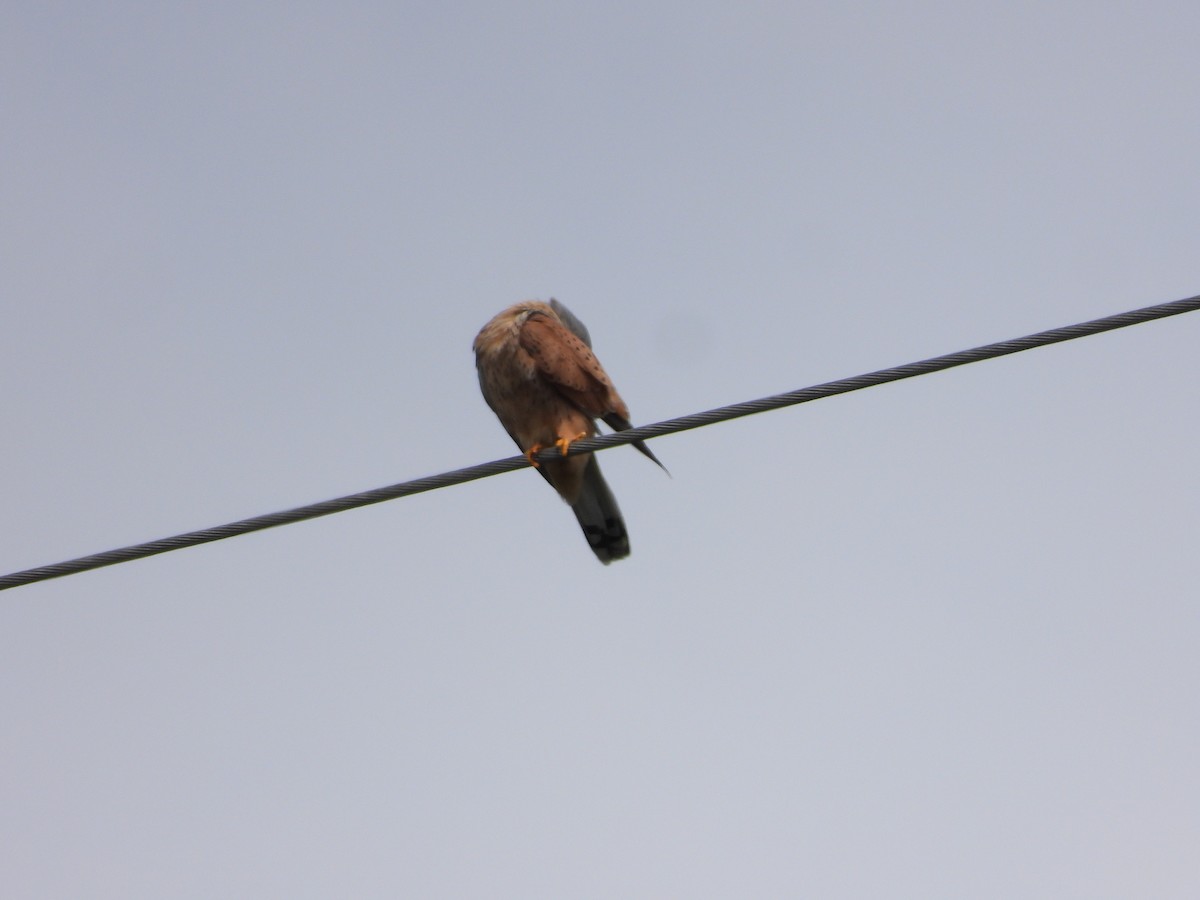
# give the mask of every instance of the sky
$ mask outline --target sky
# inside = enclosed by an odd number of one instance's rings
[[[629,525],[633,555],[606,568],[594,560],[567,507],[528,470],[0,593],[0,876],[6,898],[455,897],[1191,898],[1200,895],[1200,612],[1195,535],[1200,524],[1200,314],[1192,314],[654,440],[671,478],[626,446],[599,457]],[[8,4],[0,15],[0,357],[6,464],[0,468],[0,574],[511,456],[516,450],[478,393],[470,342],[490,316],[517,300],[559,298],[589,327],[597,353],[639,425],[1200,293],[1200,80],[1194,60],[1200,5],[1177,3],[697,3]]]

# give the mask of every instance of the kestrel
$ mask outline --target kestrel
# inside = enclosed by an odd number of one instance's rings
[[[483,397],[522,452],[571,507],[593,551],[603,564],[626,557],[631,550],[623,517],[592,453],[539,463],[533,456],[545,447],[557,446],[565,456],[571,442],[596,435],[595,419],[600,419],[617,431],[632,428],[627,407],[593,353],[587,329],[567,308],[553,298],[549,303],[526,301],[509,307],[489,321],[478,334],[473,345]],[[661,467],[661,463],[642,441],[633,445]]]

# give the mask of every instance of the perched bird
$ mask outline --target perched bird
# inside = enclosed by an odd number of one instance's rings
[[[592,453],[539,463],[533,456],[546,447],[557,446],[565,457],[571,443],[597,434],[596,418],[618,431],[632,428],[627,407],[593,353],[587,329],[565,306],[553,299],[548,303],[529,301],[510,306],[490,320],[477,335],[473,345],[482,395],[518,447],[572,508],[594,553],[604,565],[628,555],[631,549],[623,517]],[[653,453],[640,441],[633,445],[662,468]]]

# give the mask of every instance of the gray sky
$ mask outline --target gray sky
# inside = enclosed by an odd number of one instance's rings
[[[0,878],[8,898],[399,897],[1194,897],[1200,894],[1200,609],[1197,570],[1200,315],[1191,315],[654,441],[672,479],[628,448],[601,458],[630,526],[634,555],[606,569],[593,559],[568,510],[534,473],[524,472],[0,594]],[[0,359],[6,431],[0,569],[7,572],[511,455],[515,449],[479,396],[469,344],[488,317],[517,299],[559,297],[583,320],[636,421],[644,423],[1198,293],[1200,90],[1196,4],[688,4],[11,4],[0,16]]]

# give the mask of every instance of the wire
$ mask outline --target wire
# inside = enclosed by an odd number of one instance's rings
[[[739,403],[572,443],[568,455],[597,451],[858,390],[1184,313],[1200,309],[1200,295],[966,350],[746,402]],[[190,532],[0,576],[0,590],[7,589],[314,518],[496,475],[529,466],[525,457],[520,455],[278,512],[253,517],[211,528]],[[547,461],[558,457],[559,450],[552,446],[540,452],[536,458]]]

